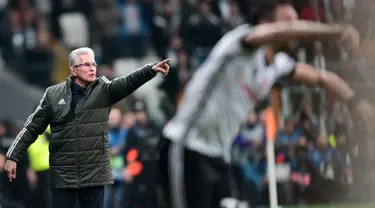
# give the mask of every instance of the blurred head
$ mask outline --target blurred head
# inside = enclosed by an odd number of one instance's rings
[[[130,112],[126,112],[123,116],[122,122],[122,126],[124,129],[128,129],[132,127],[134,125],[135,119],[134,113]]]
[[[248,113],[248,123],[253,124],[257,122],[258,118],[257,114],[254,112],[252,111]]]
[[[163,5],[163,11],[164,15],[170,16],[171,14],[172,16],[172,8],[170,3],[169,2],[165,2]]]
[[[201,3],[200,1],[199,8],[200,13],[204,15],[210,13],[211,11],[211,6],[209,2],[205,0],[202,1]]]
[[[174,49],[180,49],[182,45],[181,38],[177,35],[173,35],[171,38],[171,47]]]
[[[147,118],[146,107],[144,103],[139,101],[137,102],[136,102],[134,107],[135,113],[135,117],[137,121],[141,123],[145,123],[147,122]]]
[[[235,1],[231,1],[230,4],[230,11],[231,15],[236,15],[240,12],[238,11],[239,9],[237,3]]]
[[[113,79],[115,75],[114,76],[113,69],[112,70],[111,66],[105,65],[101,65],[97,70],[97,75],[101,76],[102,75],[108,78],[109,79]]]
[[[41,47],[47,47],[49,45],[50,41],[50,34],[48,32],[44,31],[39,31],[37,34],[37,38],[38,46]]]
[[[328,143],[326,142],[328,142],[327,139],[327,135],[324,133],[320,133],[317,137],[316,143],[316,147],[319,149],[323,149],[326,148]]]
[[[0,121],[0,136],[4,136],[6,134],[7,130],[6,124],[4,122]]]
[[[86,86],[96,80],[97,65],[95,61],[95,56],[94,51],[90,48],[86,47],[82,47],[74,50],[69,54],[69,58],[70,72],[72,77],[75,81],[78,84],[82,86]]]
[[[265,23],[284,21],[292,21],[298,19],[298,15],[295,9],[292,4],[289,0],[262,0],[258,1],[258,5],[254,7],[255,9],[253,10],[252,17],[250,20],[253,25]],[[293,53],[297,46],[297,41],[291,40],[292,41],[283,42],[282,45],[277,45],[277,49],[283,51],[288,52],[292,50]]]
[[[251,24],[255,25],[265,23],[283,21],[290,21],[298,19],[298,15],[291,2],[287,0],[263,0],[261,1],[257,1],[257,5],[253,7],[252,16],[250,20]]]
[[[299,139],[298,142],[299,145],[303,146],[307,146],[307,141],[306,137],[302,135]]]
[[[294,123],[293,119],[289,118],[290,119],[286,119],[284,125],[284,131],[288,133],[290,133],[294,131],[295,129],[295,121]]]
[[[116,108],[112,108],[110,112],[109,117],[108,123],[111,129],[112,128],[117,128],[121,126],[122,118],[122,111],[121,113],[120,109]]]

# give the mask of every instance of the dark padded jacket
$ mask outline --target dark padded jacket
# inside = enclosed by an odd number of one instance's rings
[[[66,81],[50,87],[46,91],[37,108],[34,113],[29,116],[23,128],[8,151],[6,155],[8,159],[18,162],[21,156],[26,150],[48,126],[50,124],[52,133],[49,147],[50,155],[50,167],[52,188],[78,188],[98,186],[113,183],[109,159],[108,122],[110,107],[133,92],[156,75],[151,69],[151,64],[143,67],[126,76],[117,78],[110,82],[106,77],[100,77],[88,86],[82,99],[81,98],[73,112],[71,108],[72,93],[71,88],[72,79],[69,76]]]

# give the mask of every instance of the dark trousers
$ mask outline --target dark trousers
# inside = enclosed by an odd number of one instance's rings
[[[230,176],[230,168],[221,158],[212,158],[184,148],[184,187],[186,206],[188,208],[214,208],[223,207],[222,203],[229,203],[226,201],[232,199],[231,195]],[[169,165],[169,157],[173,157],[169,150],[172,144],[169,140],[166,140],[162,146],[160,154],[160,172],[163,183],[163,189],[166,199],[167,207],[174,208],[170,206],[171,199],[170,188],[171,187],[169,170],[172,168]]]
[[[52,196],[53,208],[73,208],[77,207],[76,204],[80,208],[103,208],[104,202],[104,186],[100,186],[96,187],[93,187],[77,189],[52,189]]]

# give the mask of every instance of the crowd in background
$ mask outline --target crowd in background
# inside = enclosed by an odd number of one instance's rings
[[[207,56],[212,48],[224,33],[237,26],[246,22],[254,0],[192,0],[180,1],[178,7],[172,0],[54,0],[50,1],[38,0],[2,0],[0,4],[0,47],[7,69],[28,83],[45,88],[55,82],[52,77],[57,57],[54,45],[57,44],[68,50],[84,45],[88,45],[95,49],[99,73],[111,78],[115,77],[115,62],[119,59],[128,58],[140,60],[154,54],[160,59],[172,58],[170,73],[159,86],[160,91],[166,94],[167,99],[163,100],[163,111],[167,119],[173,114],[185,83]],[[306,105],[284,120],[276,139],[276,156],[279,196],[282,204],[321,203],[335,201],[369,199],[364,193],[372,193],[369,184],[374,184],[374,171],[368,164],[375,155],[371,148],[374,144],[365,139],[352,137],[350,120],[345,113],[345,106],[339,102],[326,99],[324,123],[326,131],[322,131],[319,122],[314,117],[316,104],[312,103]],[[109,133],[112,165],[115,184],[106,188],[106,207],[163,207],[160,188],[156,179],[157,147],[161,126],[150,119],[144,102],[129,99],[112,109],[109,121],[110,129]],[[233,169],[238,197],[255,206],[268,204],[265,148],[264,123],[261,116],[250,112],[248,121],[241,126],[232,147]],[[372,43],[372,18],[363,19],[374,7],[371,0],[352,1],[332,0],[294,0],[300,18],[309,20],[352,23],[361,33],[362,41]],[[48,182],[41,184],[37,173],[31,169],[27,154],[18,166],[16,182],[10,186],[6,179],[6,175],[2,173],[0,203],[21,204],[25,207],[48,207],[48,203],[40,206],[42,187],[48,187]],[[331,43],[302,43],[306,62],[313,62],[317,52],[323,51],[328,63],[342,60],[343,56],[338,46]],[[5,153],[7,141],[17,134],[19,128],[12,120],[0,122],[1,153]],[[5,159],[4,155],[0,154],[0,172],[3,168]],[[363,47],[364,52],[371,52],[371,48]],[[369,78],[366,71],[362,78]],[[72,18],[83,22],[71,22]],[[356,190],[360,190],[361,195],[356,195]],[[73,28],[73,33],[66,28]],[[45,138],[48,142],[48,132]],[[48,196],[43,198],[48,202]]]

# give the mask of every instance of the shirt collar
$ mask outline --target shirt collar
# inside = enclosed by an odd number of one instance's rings
[[[71,89],[73,93],[76,92],[84,93],[86,89],[82,87],[73,81],[72,80]]]

